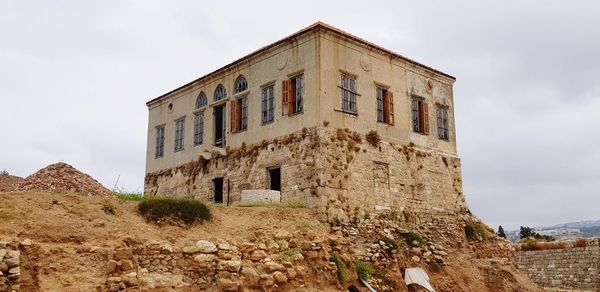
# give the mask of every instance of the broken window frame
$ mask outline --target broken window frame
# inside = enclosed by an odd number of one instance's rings
[[[231,132],[236,133],[247,130],[248,122],[248,98],[247,94],[242,96],[238,97],[231,101]]]
[[[377,86],[376,91],[376,96],[377,118],[377,122],[384,123],[390,125],[394,125],[394,115],[393,110],[394,112],[393,101],[393,95],[389,88],[381,86]]]

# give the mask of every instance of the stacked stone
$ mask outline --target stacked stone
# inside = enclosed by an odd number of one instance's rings
[[[17,244],[12,244],[12,245],[7,242],[0,242],[0,291],[19,291],[19,286],[16,284],[20,276],[20,252]]]
[[[569,248],[554,250],[528,251],[523,251],[517,252],[517,264],[518,268],[527,273],[532,280],[541,286],[548,288],[573,289],[591,290],[595,291],[600,288],[600,276],[599,272],[600,252],[600,247],[591,245],[587,247]]]
[[[436,245],[432,242],[428,242],[420,247],[412,247],[410,251],[413,255],[411,259],[414,262],[419,262],[424,261],[422,262],[429,263],[434,262],[438,264],[444,264],[444,257],[449,254],[443,250],[445,249],[439,244]]]
[[[193,287],[204,289],[217,287],[222,291],[237,291],[241,288],[266,289],[283,289],[287,286],[301,288],[306,286],[306,276],[310,273],[317,276],[317,281],[325,281],[336,283],[336,266],[329,261],[331,251],[346,253],[349,242],[336,235],[331,235],[326,238],[318,238],[314,232],[297,231],[292,234],[286,231],[281,231],[269,237],[260,234],[254,242],[246,242],[235,244],[222,240],[199,240],[194,244],[175,249],[168,242],[154,241],[132,247],[119,247],[109,254],[109,260],[107,266],[107,291],[117,291],[130,288],[158,289],[162,287]]]

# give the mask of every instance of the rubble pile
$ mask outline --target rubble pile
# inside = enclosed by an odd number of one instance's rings
[[[60,190],[83,193],[89,195],[105,196],[112,195],[112,192],[103,186],[93,178],[87,174],[83,173],[66,163],[61,162],[59,163],[51,164],[26,178],[19,186],[19,190],[43,190],[47,191]]]
[[[17,189],[19,185],[23,180],[23,178],[17,176],[0,174],[0,192],[4,192],[13,191],[17,190]]]

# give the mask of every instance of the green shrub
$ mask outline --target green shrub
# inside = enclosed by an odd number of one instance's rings
[[[157,197],[151,197],[149,198],[145,198],[138,204],[138,212],[141,216],[150,221],[157,221],[168,218],[172,218],[180,220],[187,224],[198,222],[211,219],[211,213],[207,206],[201,202],[197,200],[185,198]]]
[[[118,193],[114,192],[115,196],[120,199],[126,201],[141,201],[145,198],[144,197],[142,193]]]
[[[116,207],[111,204],[105,204],[104,206],[103,204],[102,210],[107,214],[114,215],[116,211]]]
[[[375,268],[369,263],[368,262],[358,261],[356,264],[356,270],[360,278],[364,279],[365,281],[370,279],[375,272]]]
[[[424,242],[423,238],[417,233],[413,232],[410,232],[407,237],[406,239],[406,243],[411,246],[417,247],[422,245]]]
[[[484,239],[490,236],[491,234],[490,232],[483,223],[479,222],[469,222],[465,227],[464,231],[467,238],[469,240]]]
[[[340,255],[336,253],[332,253],[330,260],[330,261],[335,263],[337,271],[337,275],[338,279],[340,282],[344,282],[348,280],[347,268],[345,264]]]

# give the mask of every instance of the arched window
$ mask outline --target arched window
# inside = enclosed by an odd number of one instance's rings
[[[200,92],[196,100],[195,109],[198,109],[206,106],[207,104],[207,98],[204,92]]]
[[[248,89],[248,85],[247,81],[243,75],[240,75],[235,82],[234,93],[237,93],[242,92]]]
[[[222,99],[226,97],[227,94],[225,89],[223,85],[219,84],[215,90],[214,95],[214,100],[217,101]]]

